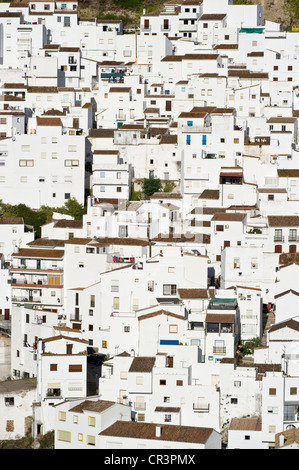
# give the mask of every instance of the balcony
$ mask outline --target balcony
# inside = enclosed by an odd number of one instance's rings
[[[169,25],[163,24],[165,25],[161,25],[161,31],[167,32],[171,30],[171,25]]]
[[[75,321],[73,322],[77,321],[81,322],[82,320],[82,315],[78,315],[74,314],[75,315],[70,315],[70,321]]]
[[[183,125],[182,128],[182,132],[185,133],[202,133],[207,134],[212,133],[212,126],[206,126],[188,125]]]
[[[209,403],[193,403],[193,411],[196,412],[209,412]]]
[[[179,31],[182,32],[196,32],[197,30],[197,26],[195,22],[195,24],[191,24],[192,23],[188,24],[179,24]]]
[[[283,236],[279,236],[281,237],[274,236],[274,240],[273,238],[274,243],[281,243],[285,241],[285,237]]]
[[[288,242],[299,242],[299,236],[289,236],[288,238]]]
[[[118,121],[126,121],[126,114],[120,114],[118,112],[115,116],[115,119]]]
[[[151,25],[141,25],[140,28],[141,31],[144,32],[150,32],[151,30]]]
[[[216,354],[226,354],[226,349],[225,345],[224,347],[215,347],[214,345],[213,349],[213,353]]]

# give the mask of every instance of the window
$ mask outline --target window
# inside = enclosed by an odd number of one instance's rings
[[[171,415],[169,414],[165,414],[164,418],[164,422],[171,422]]]
[[[70,18],[71,17],[68,16],[64,17],[64,27],[70,27]]]
[[[79,420],[78,415],[73,415],[73,424],[78,424],[79,422]]]
[[[59,411],[58,414],[58,420],[61,421],[66,421],[66,412],[64,411]]]
[[[115,310],[119,310],[119,297],[114,297],[113,300],[113,309]]]
[[[94,308],[95,306],[95,295],[91,295],[90,298],[90,307]]]
[[[56,364],[50,364],[50,371],[57,371],[58,369],[58,365]]]
[[[231,404],[238,404],[238,399],[236,398],[231,398]]]
[[[177,333],[178,331],[178,325],[174,324],[170,325],[169,326],[169,333]]]
[[[14,397],[5,397],[5,405],[8,406],[14,406]]]
[[[165,386],[166,384],[166,380],[164,379],[160,379],[160,384],[161,386]]]
[[[124,326],[124,331],[125,333],[129,333],[130,331],[130,326]]]
[[[96,418],[92,416],[88,416],[88,426],[90,426],[95,427],[96,423]]]
[[[65,199],[70,199],[70,193],[65,193]]]
[[[238,258],[234,258],[234,269],[239,269],[240,267],[240,259]]]
[[[269,388],[269,395],[274,396],[276,396],[276,388]]]
[[[163,295],[176,295],[176,285],[165,284],[164,286],[163,284]]]
[[[274,241],[282,241],[282,229],[275,229],[274,236]]]
[[[107,347],[107,341],[103,340],[102,343],[102,348],[106,349]]]
[[[112,280],[111,283],[111,292],[119,292],[119,281],[117,280]]]
[[[87,435],[86,440],[87,445],[95,446],[96,442],[96,440],[95,436]]]
[[[257,269],[258,267],[258,259],[256,258],[251,258],[251,268],[253,269]]]
[[[183,386],[183,380],[177,380],[176,383],[177,386]]]
[[[154,282],[155,281],[152,280],[148,281],[148,291],[149,291],[153,292],[154,290]]]
[[[79,165],[79,160],[65,160],[65,167],[78,167]]]
[[[143,376],[136,376],[136,385],[143,385]]]
[[[291,387],[290,390],[290,395],[297,395],[297,387]]]
[[[69,372],[82,372],[82,364],[69,364]]]
[[[66,431],[58,430],[57,434],[57,438],[59,441],[70,442],[71,442],[71,433],[68,431]]]
[[[241,381],[234,381],[234,387],[239,388],[241,387]]]
[[[34,160],[19,160],[19,166],[22,167],[33,167],[34,165]]]
[[[297,230],[295,229],[290,229],[289,232],[289,241],[297,241]]]

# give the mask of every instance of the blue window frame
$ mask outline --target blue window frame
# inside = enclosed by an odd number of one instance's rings
[[[202,145],[206,145],[207,143],[207,137],[208,136],[204,135],[202,137]]]
[[[191,144],[191,135],[187,135],[186,138],[186,144],[189,145]]]

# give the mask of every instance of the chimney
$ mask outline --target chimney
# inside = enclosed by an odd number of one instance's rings
[[[156,428],[156,436],[157,438],[161,437],[161,433],[162,429],[161,426],[157,425]]]

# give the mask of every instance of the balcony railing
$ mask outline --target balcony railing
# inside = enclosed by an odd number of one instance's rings
[[[283,236],[280,237],[274,236],[274,243],[279,242],[283,242],[285,241],[285,237]]]
[[[212,126],[208,126],[190,125],[183,125],[182,128],[182,132],[185,133],[205,133],[205,134],[213,132],[212,131]]]
[[[161,26],[161,31],[170,31],[171,29],[171,25],[168,25],[164,24],[162,25]]]
[[[209,412],[209,403],[203,403],[201,404],[197,403],[193,403],[193,411],[198,412]]]
[[[213,347],[213,353],[216,354],[226,354],[226,347]]]
[[[288,239],[289,242],[299,242],[299,236],[289,236]]]
[[[82,315],[71,315],[70,317],[70,321],[82,321]]]
[[[151,25],[146,25],[148,26],[144,25],[141,25],[140,28],[141,31],[144,32],[150,32],[151,30]]]

